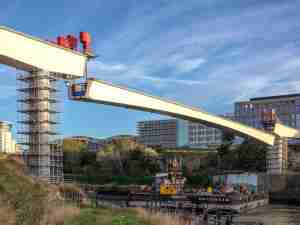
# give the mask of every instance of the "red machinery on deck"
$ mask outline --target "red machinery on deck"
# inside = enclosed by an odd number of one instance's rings
[[[73,50],[78,51],[78,38],[75,36],[70,34],[66,36],[61,35],[57,37],[56,42],[52,42],[54,43],[65,48],[69,48]],[[79,38],[82,45],[82,50],[84,54],[90,56],[88,57],[92,57],[93,56],[91,48],[91,37],[90,33],[86,32],[80,32]]]
[[[91,53],[91,37],[89,33],[87,32],[80,32],[80,41],[83,45],[83,50],[84,54],[90,55]]]

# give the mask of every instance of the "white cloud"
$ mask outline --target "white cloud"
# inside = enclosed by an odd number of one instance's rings
[[[201,85],[206,83],[204,81],[192,80],[172,78],[165,78],[148,74],[145,67],[133,65],[129,66],[129,65],[116,66],[111,67],[108,65],[101,63],[100,67],[95,67],[94,66],[93,71],[99,79],[107,79],[117,81],[124,81],[121,83],[130,84],[137,84],[142,81],[144,82],[148,82],[149,85],[161,85],[159,86],[164,87],[167,85],[177,84],[188,85]],[[101,74],[100,73],[104,71],[107,71],[111,73]],[[122,65],[120,64],[115,64],[118,65]]]
[[[194,59],[188,59],[178,62],[175,66],[178,72],[181,73],[185,73],[190,72],[198,68],[203,64],[207,61],[206,60],[202,58],[196,58]]]
[[[96,70],[99,71],[110,72],[114,73],[115,72],[119,72],[126,71],[128,69],[126,65],[125,64],[117,63],[106,63],[99,61],[92,61],[89,63],[89,67],[92,71]]]
[[[148,71],[147,65],[130,65],[114,62],[109,64],[99,61],[92,61],[89,65],[89,70],[92,74],[100,79],[117,81],[121,81],[126,84],[139,84],[136,82],[150,82],[149,85],[160,85],[160,87],[164,87],[167,85],[177,84],[190,85],[201,85],[205,83],[204,81],[181,79],[172,77],[166,78],[159,76],[155,76],[151,75],[152,70]],[[183,71],[183,70],[187,71],[192,69],[196,69],[199,65],[203,63],[203,60],[199,58],[200,59],[195,59],[190,61],[186,60],[181,61],[176,63],[174,66]]]
[[[192,6],[183,2],[172,1],[158,9],[153,10],[152,2],[143,5],[141,10],[139,3],[129,10],[128,15],[119,28],[98,43],[98,48],[107,59],[115,59],[118,63],[107,61],[109,66],[108,71],[114,71],[115,76],[104,78],[137,87],[158,86],[162,87],[161,94],[179,99],[195,105],[210,103],[211,107],[221,109],[226,103],[238,100],[245,100],[250,97],[261,95],[295,91],[295,86],[291,82],[297,82],[297,71],[300,61],[296,58],[300,55],[299,46],[287,45],[298,38],[297,19],[292,17],[298,14],[294,4],[269,3],[247,6],[243,4],[241,9],[229,7],[221,13],[216,12],[213,4],[206,4],[205,12],[201,14],[196,12],[202,1],[193,1]],[[180,79],[179,74],[191,73],[189,79]],[[280,80],[281,84],[276,84]]]
[[[166,65],[169,65],[170,67],[174,67],[177,73],[185,73],[190,72],[199,68],[202,64],[206,63],[206,59],[205,59],[201,57],[190,57],[189,54],[181,53],[174,53],[176,54],[171,54],[168,58],[166,62]]]
[[[281,68],[283,69],[281,70],[285,70],[298,69],[300,68],[300,58],[296,57],[298,58],[294,58],[290,60],[288,60],[285,62],[283,64]]]
[[[144,80],[151,81],[155,83],[163,83],[168,85],[169,84],[180,84],[189,86],[194,85],[202,85],[206,83],[202,81],[192,80],[181,79],[167,78],[163,78],[150,76],[144,75],[143,76],[137,77],[137,79],[139,78]]]

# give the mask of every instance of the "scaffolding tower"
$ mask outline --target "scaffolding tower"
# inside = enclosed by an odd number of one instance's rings
[[[277,135],[276,135],[275,139],[274,146],[268,146],[268,150],[266,156],[267,160],[266,164],[268,173],[271,174],[280,174],[285,173],[288,167],[288,142],[287,138],[281,137]],[[276,123],[280,123],[280,121],[276,114],[276,111],[273,109],[266,109],[262,111],[261,118],[261,122],[263,126],[264,130],[273,133]]]
[[[58,115],[59,115],[58,105],[59,101],[57,100],[58,90],[56,86],[57,81],[50,72],[44,71],[37,71],[19,75],[17,79],[18,81],[18,91],[19,95],[18,104],[18,111],[20,116],[18,134],[19,140],[19,144],[21,144],[26,155],[26,161],[30,174],[33,176],[50,183],[59,183],[63,181],[63,161],[62,144],[59,138],[58,140],[57,126],[59,123]]]

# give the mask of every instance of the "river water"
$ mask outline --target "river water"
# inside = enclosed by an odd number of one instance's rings
[[[251,212],[247,213],[247,215],[242,215],[239,219],[239,220],[244,221],[259,221],[264,222],[265,225],[300,225],[300,206],[276,205],[269,205],[264,207],[258,208]]]

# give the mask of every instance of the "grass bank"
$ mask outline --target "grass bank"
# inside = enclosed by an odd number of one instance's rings
[[[82,209],[78,215],[66,221],[64,225],[182,225],[187,224],[187,221],[185,222],[177,218],[166,215],[160,214],[152,214],[142,209],[115,209],[107,208],[97,209],[85,208],[87,209]]]
[[[0,155],[0,225],[163,225],[174,225],[179,224],[176,219],[170,217],[157,214],[150,214],[141,209],[123,209],[101,208],[96,209],[87,207],[79,208],[65,203],[59,187],[35,180],[26,175],[26,170],[24,165],[21,161],[5,155]]]

